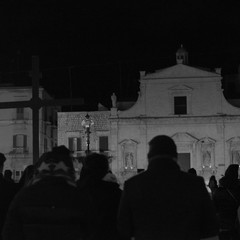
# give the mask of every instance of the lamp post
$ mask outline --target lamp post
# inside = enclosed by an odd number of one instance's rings
[[[88,113],[87,113],[85,117],[82,121],[81,124],[85,130],[86,135],[86,139],[87,149],[86,154],[87,156],[90,152],[90,136],[91,132],[90,129],[93,124],[94,124],[93,120],[91,119]]]

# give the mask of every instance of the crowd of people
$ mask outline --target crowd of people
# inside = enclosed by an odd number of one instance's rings
[[[97,153],[90,153],[84,158],[83,165],[79,179],[76,178],[71,151],[64,146],[55,147],[49,152],[43,154],[35,164],[27,167],[18,184],[12,181],[10,171],[2,175],[5,159],[4,154],[0,153],[0,216],[1,240],[51,240],[133,240],[182,239],[235,240],[240,239],[239,231],[240,225],[238,220],[240,200],[240,185],[238,177],[239,164],[231,164],[227,169],[224,176],[218,182],[213,175],[209,180],[208,187],[212,191],[208,191],[203,178],[197,175],[196,169],[190,169],[188,173],[181,171],[177,161],[177,150],[176,145],[170,137],[163,135],[155,136],[149,143],[148,162],[148,168],[144,171],[125,181],[123,190],[120,189],[117,179],[110,169],[108,159],[105,155]]]

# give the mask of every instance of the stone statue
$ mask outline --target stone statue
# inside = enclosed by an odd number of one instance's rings
[[[116,102],[117,104],[117,98],[114,92],[111,97],[112,104],[112,108],[116,108],[117,107]]]
[[[134,165],[134,160],[133,153],[129,152],[125,154],[125,169],[130,169],[128,168],[133,169]]]
[[[210,151],[205,151],[203,154],[203,166],[206,167],[210,167],[211,165],[211,155]]]

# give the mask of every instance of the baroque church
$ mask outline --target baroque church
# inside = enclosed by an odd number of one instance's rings
[[[147,165],[148,142],[155,136],[164,134],[173,138],[177,146],[178,152],[178,163],[183,171],[193,168],[197,169],[197,174],[204,177],[207,183],[211,175],[215,175],[218,180],[224,173],[229,164],[235,163],[240,164],[240,109],[231,105],[224,97],[219,69],[212,71],[194,67],[188,65],[188,53],[182,46],[176,53],[176,64],[168,68],[157,70],[153,73],[140,72],[138,100],[127,109],[122,109],[115,94],[112,95],[112,108],[109,110],[100,105],[99,111],[89,112],[58,112],[58,145],[64,144],[72,150],[77,158],[84,155],[87,148],[86,141],[89,140],[89,149],[93,152],[102,152],[108,155],[112,172],[116,175],[121,184],[128,178],[146,169]],[[92,124],[88,136],[82,123],[87,113],[91,118]]]

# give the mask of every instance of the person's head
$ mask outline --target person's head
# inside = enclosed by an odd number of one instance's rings
[[[34,165],[28,165],[24,170],[22,175],[20,179],[18,184],[19,184],[20,187],[22,187],[28,184],[31,179],[32,179],[34,173],[35,167],[34,169]]]
[[[4,178],[7,179],[11,180],[12,178],[12,171],[9,169],[8,169],[4,171]]]
[[[149,143],[148,161],[150,161],[153,157],[160,156],[166,156],[174,159],[175,161],[177,158],[177,148],[175,143],[172,138],[165,135],[159,135],[155,137],[149,142]]]
[[[82,173],[83,175],[87,175],[95,179],[102,179],[109,171],[109,164],[107,156],[106,156],[102,154],[94,153],[87,155],[83,163]]]
[[[216,181],[216,179],[215,175],[212,175],[209,180],[210,181]]]
[[[219,181],[220,186],[226,187],[230,187],[236,184],[238,184],[238,175],[239,165],[237,164],[232,164],[230,165],[229,165],[225,172],[225,174]]]
[[[239,165],[237,164],[232,164],[226,169],[225,173],[225,177],[230,179],[237,180],[238,178]]]
[[[197,172],[194,168],[190,168],[188,171],[188,173],[194,176],[197,176]]]
[[[56,176],[60,176],[60,175],[75,179],[75,173],[72,158],[71,151],[67,148],[64,146],[53,147],[52,151],[44,153],[39,159],[36,164],[35,166],[35,170],[34,174],[35,176],[41,174],[41,175]]]
[[[217,186],[217,181],[215,176],[213,175],[212,175],[209,180],[209,184],[207,185],[212,186]]]
[[[0,173],[2,173],[3,169],[4,163],[6,160],[6,158],[4,154],[2,153],[0,153]]]

